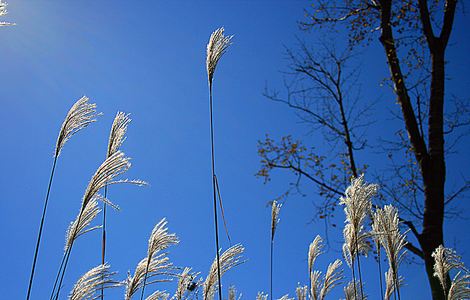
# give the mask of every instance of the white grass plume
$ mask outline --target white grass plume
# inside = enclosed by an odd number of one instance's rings
[[[318,300],[322,286],[321,276],[322,274],[320,271],[316,270],[315,270],[310,273],[310,297],[315,300]]]
[[[110,133],[108,144],[107,153],[107,157],[109,157],[118,151],[121,146],[126,138],[126,134],[128,125],[131,121],[128,114],[122,112],[118,112],[113,122]]]
[[[449,290],[447,298],[449,300],[453,300],[470,299],[470,274],[468,274],[468,270],[466,273],[462,273],[465,271],[459,271],[456,275],[452,280]]]
[[[364,231],[364,227],[360,226],[357,232],[352,224],[349,223],[345,225],[343,231],[344,241],[342,249],[344,259],[351,269],[353,265],[355,260],[356,255],[361,254],[367,256],[371,248],[370,244],[368,243],[368,239],[369,235]]]
[[[296,294],[297,300],[308,300],[307,294],[308,292],[308,287],[306,286],[298,286],[296,289]]]
[[[240,244],[236,244],[228,249],[220,255],[220,275],[223,276],[227,271],[236,266],[242,263],[241,256],[244,251],[244,247]],[[203,286],[203,300],[212,300],[214,297],[215,289],[217,285],[218,279],[218,272],[217,259],[215,258],[211,266],[208,276],[207,276]]]
[[[168,233],[167,222],[165,218],[157,223],[153,229],[149,238],[148,244],[147,255],[147,264],[143,275],[142,292],[142,297],[144,292],[149,272],[148,272],[153,259],[159,255],[160,251],[164,250],[173,245],[179,243],[179,241],[176,235]]]
[[[6,8],[8,4],[7,3],[0,0],[0,16],[3,16],[7,14],[8,13],[7,8]],[[15,23],[5,22],[0,22],[0,27],[3,26],[9,26],[16,25]]]
[[[256,300],[266,300],[268,299],[268,295],[266,293],[262,292],[258,292],[256,298]]]
[[[148,261],[147,257],[143,259],[138,263],[133,275],[128,274],[125,284],[126,288],[125,293],[125,300],[129,300],[139,289],[143,287],[145,275],[147,279],[151,279],[151,281],[145,283],[147,285],[158,282],[170,281],[167,279],[160,279],[162,280],[153,279],[155,276],[162,275],[167,275],[172,267],[172,265],[169,261],[169,259],[166,255],[166,253],[162,253],[162,254],[152,257],[150,264],[147,263]]]
[[[82,199],[82,207],[86,206],[87,202],[91,200],[93,197],[97,197],[99,190],[109,185],[125,183],[133,184],[138,185],[145,185],[146,183],[140,180],[115,180],[115,178],[123,174],[129,170],[131,166],[130,158],[125,156],[123,152],[117,151],[105,160],[100,166],[92,177],[89,183]],[[114,207],[116,207],[106,199],[99,197],[99,199],[104,200],[108,204]]]
[[[216,29],[211,35],[207,47],[206,66],[208,77],[209,84],[212,85],[212,82],[215,70],[217,66],[218,62],[227,49],[231,45],[231,41],[234,36],[225,36],[223,27]]]
[[[87,272],[77,281],[72,290],[69,296],[69,300],[96,299],[96,292],[103,288],[112,288],[121,286],[123,284],[121,282],[111,279],[115,273],[109,271],[110,267],[107,263],[93,268]]]
[[[344,287],[343,291],[344,289],[345,300],[367,300],[367,296],[363,295],[365,296],[361,299],[362,296],[356,292],[356,291],[360,289],[360,284],[358,281],[354,282],[355,281],[351,281]]]
[[[395,281],[394,276],[392,270],[389,269],[386,273],[385,271],[385,278],[386,286],[384,298],[385,300],[389,300],[396,289]],[[404,284],[404,280],[402,276],[399,276],[398,281],[398,287],[400,287]]]
[[[372,206],[371,199],[377,192],[377,185],[365,183],[363,174],[357,178],[353,178],[351,181],[351,185],[345,190],[345,196],[340,198],[340,204],[344,205],[344,210],[346,218],[345,221],[346,224],[343,233],[345,242],[343,246],[343,253],[349,266],[351,266],[355,256],[362,252],[365,256],[370,249],[365,242],[367,238],[367,235],[364,231],[363,224],[370,212]]]
[[[148,242],[147,257],[150,258],[156,255],[160,251],[164,250],[171,246],[180,243],[176,235],[172,233],[168,233],[167,222],[165,218],[164,218],[157,223],[153,229]]]
[[[55,150],[55,157],[59,156],[63,147],[68,140],[75,134],[92,123],[96,121],[96,118],[99,114],[96,113],[96,104],[92,104],[88,102],[90,98],[83,96],[72,106],[67,115],[61,127],[57,140]]]
[[[285,295],[284,295],[280,298],[278,299],[281,300],[294,300],[294,298],[288,296],[290,295],[287,294]]]
[[[278,224],[280,220],[279,218],[280,210],[282,206],[282,204],[276,202],[278,201],[274,200],[272,203],[271,220],[271,241],[275,240],[274,239],[275,233],[277,228],[277,224]]]
[[[318,235],[317,235],[309,247],[308,258],[308,267],[309,275],[313,270],[313,266],[318,256],[324,252],[322,252],[323,246],[323,242],[322,238]]]
[[[73,242],[80,236],[95,229],[100,228],[100,226],[96,226],[89,228],[89,226],[99,213],[101,211],[98,206],[98,203],[96,199],[92,199],[92,200],[88,202],[78,215],[77,217],[69,226],[66,233],[66,241],[64,249],[65,253],[69,249]]]
[[[235,287],[236,286],[231,285],[229,288],[228,293],[228,300],[241,300],[242,294],[240,293],[237,298],[237,291]]]
[[[188,292],[194,291],[199,285],[200,284],[200,280],[195,279],[199,276],[200,272],[195,273],[191,272],[192,269],[188,267],[185,267],[182,272],[178,275],[178,282],[175,294],[173,298],[177,300],[181,300],[184,299],[185,294]]]
[[[156,291],[146,298],[146,300],[167,300],[169,298],[169,294],[165,291],[158,291],[158,290]]]
[[[452,248],[446,248],[441,245],[435,249],[431,255],[434,259],[434,277],[438,278],[444,291],[447,291],[448,286],[447,285],[446,279],[449,274],[450,270],[460,270],[453,280],[452,280],[448,295],[447,295],[450,300],[451,293],[450,289],[452,289],[452,297],[461,293],[465,294],[466,293],[470,294],[470,279],[469,272],[461,260],[461,258]],[[456,299],[461,299],[459,298],[453,298]]]
[[[330,263],[327,269],[327,271],[325,275],[323,284],[322,288],[320,292],[320,300],[324,300],[327,294],[335,287],[340,284],[340,283],[343,278],[343,271],[339,268],[341,268],[342,262],[338,259],[331,263]]]
[[[398,268],[406,252],[404,248],[406,244],[406,232],[401,234],[399,226],[400,222],[397,209],[391,205],[387,205],[382,209],[377,209],[374,213],[373,217],[374,235],[378,237],[387,257],[392,278],[396,284],[395,288],[399,289]]]

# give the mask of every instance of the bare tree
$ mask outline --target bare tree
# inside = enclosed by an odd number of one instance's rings
[[[446,215],[456,213],[449,209],[470,187],[469,181],[462,179],[462,185],[451,191],[445,189],[446,173],[446,156],[452,153],[454,146],[466,132],[459,130],[469,124],[468,105],[464,101],[452,99],[453,111],[446,113],[444,109],[445,98],[451,98],[445,93],[446,65],[445,56],[453,25],[457,7],[457,0],[434,1],[350,0],[318,0],[306,11],[307,20],[300,25],[305,30],[334,27],[348,33],[348,51],[338,55],[333,48],[324,46],[321,52],[311,50],[302,42],[298,52],[287,50],[290,63],[288,76],[291,80],[285,83],[287,95],[283,96],[274,91],[266,91],[266,96],[273,101],[280,102],[295,110],[301,119],[311,125],[313,129],[320,129],[331,148],[327,155],[323,155],[288,136],[277,142],[269,137],[259,143],[258,151],[261,158],[261,167],[257,175],[269,181],[273,169],[289,169],[297,175],[294,186],[298,188],[301,178],[306,178],[317,186],[325,201],[319,204],[319,217],[328,218],[334,210],[337,197],[341,195],[350,177],[363,173],[367,166],[358,164],[357,153],[366,149],[367,141],[364,129],[373,121],[368,114],[370,106],[358,100],[357,69],[347,64],[354,48],[372,43],[378,37],[390,70],[389,81],[402,111],[396,117],[402,121],[403,127],[395,136],[381,143],[391,167],[387,170],[375,170],[377,180],[382,184],[382,198],[388,202],[393,201],[406,213],[407,219],[402,221],[410,228],[416,240],[416,245],[409,241],[406,247],[424,261],[433,299],[443,299],[445,294],[438,281],[433,275],[432,251],[444,242],[443,222]],[[453,139],[449,134],[458,132]]]

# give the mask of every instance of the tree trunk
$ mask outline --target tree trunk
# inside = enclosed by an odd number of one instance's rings
[[[425,264],[432,292],[433,299],[444,299],[445,295],[439,282],[433,275],[433,269],[434,261],[431,255],[435,248],[444,243],[443,233],[444,211],[444,193],[446,173],[444,151],[443,119],[444,111],[445,62],[444,59],[444,48],[440,42],[436,40],[436,44],[431,49],[432,68],[431,79],[431,88],[428,126],[429,144],[429,157],[425,167],[422,171],[425,195],[425,206],[423,220],[423,230],[420,238],[420,242],[424,255]]]
[[[420,168],[424,186],[424,209],[422,233],[418,237],[420,245],[424,255],[425,266],[432,294],[433,300],[445,300],[445,294],[439,281],[433,274],[434,260],[431,255],[435,248],[444,244],[443,232],[444,212],[444,190],[446,173],[444,151],[443,119],[444,115],[445,51],[450,30],[441,38],[435,38],[430,27],[427,33],[432,62],[431,81],[431,87],[429,103],[428,136],[428,145],[426,145],[424,138],[420,132],[401,69],[390,20],[391,16],[391,0],[382,0],[381,5],[381,22],[382,34],[380,39],[385,51],[397,97],[400,104],[406,128],[413,151]],[[425,14],[427,5],[424,1],[423,10]],[[452,23],[450,18],[446,23]],[[424,22],[425,28],[428,23]],[[447,279],[450,282],[449,275]]]

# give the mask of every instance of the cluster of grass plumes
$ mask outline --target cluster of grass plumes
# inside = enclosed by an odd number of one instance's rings
[[[380,264],[380,252],[384,252],[388,262],[389,269],[385,273],[379,272],[380,278],[384,277],[385,289],[380,285],[381,296],[370,297],[373,299],[400,299],[400,289],[405,283],[404,278],[399,275],[399,267],[407,252],[405,251],[407,231],[402,232],[400,228],[401,222],[399,216],[398,209],[390,205],[386,205],[382,208],[378,207],[373,208],[372,201],[378,190],[378,185],[366,183],[362,174],[360,177],[351,179],[351,184],[346,190],[344,196],[339,199],[340,204],[344,205],[345,219],[343,253],[344,260],[351,269],[351,279],[347,283],[342,268],[342,261],[337,259],[329,264],[325,273],[315,269],[315,263],[323,252],[323,241],[320,236],[316,236],[309,246],[307,258],[309,277],[309,286],[300,285],[296,288],[295,293],[298,300],[324,300],[332,289],[343,284],[344,299],[349,300],[367,299],[362,280],[359,258],[360,254],[366,256],[371,249],[371,244],[375,244]],[[433,256],[435,260],[434,275],[439,279],[446,293],[445,300],[470,299],[470,274],[453,250],[441,246],[435,250]],[[280,205],[273,201],[271,212],[271,241],[277,228]],[[448,286],[447,279],[451,271],[456,273]],[[259,292],[257,299],[266,300],[268,295]],[[287,294],[279,299],[291,299]],[[355,278],[358,271],[359,277]]]

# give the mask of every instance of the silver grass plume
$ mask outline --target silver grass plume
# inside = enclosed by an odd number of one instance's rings
[[[335,287],[340,284],[340,282],[343,278],[343,272],[340,268],[342,264],[342,262],[338,259],[331,263],[329,264],[325,275],[323,284],[322,288],[320,292],[320,300],[324,300],[327,294]]]
[[[122,112],[118,112],[115,117],[111,128],[108,144],[107,153],[107,157],[109,157],[118,151],[121,146],[126,138],[127,127],[131,121],[128,114]]]
[[[146,298],[146,300],[167,300],[169,298],[169,294],[165,291],[158,291],[158,290],[156,291]]]
[[[0,16],[3,16],[7,14],[8,12],[6,8],[8,4],[0,0]],[[9,26],[16,25],[15,23],[5,22],[0,22],[0,27],[3,26]]]
[[[396,289],[395,281],[393,273],[390,269],[386,272],[385,273],[385,278],[386,286],[384,298],[385,300],[389,300]],[[398,287],[400,287],[404,284],[404,280],[402,276],[399,276],[398,281]]]
[[[110,267],[107,263],[93,268],[87,272],[77,281],[72,290],[69,296],[69,300],[96,299],[96,292],[102,288],[112,288],[121,286],[122,283],[111,278],[117,273],[109,271]]]
[[[355,281],[351,281],[344,287],[343,291],[344,289],[345,300],[368,300],[366,296],[357,295],[357,294],[355,291],[359,290],[359,283],[358,281],[354,282]]]
[[[225,36],[223,27],[216,29],[211,35],[207,47],[206,66],[208,78],[209,85],[212,85],[213,78],[216,67],[220,59],[227,49],[231,44],[232,36]]]
[[[93,197],[97,197],[99,190],[109,185],[125,183],[133,184],[138,185],[145,185],[146,182],[139,180],[130,180],[126,179],[122,180],[115,180],[115,178],[123,174],[129,170],[131,166],[130,158],[125,156],[123,152],[117,151],[105,160],[100,166],[92,177],[89,183],[82,199],[82,207],[86,206],[87,202],[91,200]],[[116,207],[109,200],[99,196],[99,199],[114,207]]]
[[[223,276],[227,271],[236,266],[240,265],[244,261],[241,261],[241,256],[244,251],[244,247],[240,244],[236,244],[228,249],[220,255],[220,275]],[[218,268],[217,259],[214,259],[212,264],[208,275],[203,285],[203,300],[212,300],[214,297],[215,289],[217,285],[218,279]]]
[[[200,282],[201,281],[196,279],[199,275],[201,273],[192,273],[191,271],[192,269],[188,267],[185,267],[181,273],[181,274],[177,275],[179,279],[178,278],[178,282],[175,294],[172,299],[181,300],[183,299],[185,294],[189,291],[193,291],[199,286]]]
[[[237,291],[235,287],[235,285],[234,287],[233,285],[229,287],[228,294],[228,300],[241,300],[242,294],[240,293],[237,298]]]
[[[320,271],[316,270],[310,273],[310,297],[315,300],[319,300],[319,297],[322,286],[321,277],[322,273]]]
[[[406,235],[407,231],[401,234],[399,226],[400,222],[397,209],[391,205],[387,205],[382,209],[377,209],[373,216],[373,220],[375,228],[374,234],[379,237],[381,244],[385,251],[387,257],[392,278],[396,286],[395,287],[399,294],[399,283],[398,268],[406,252],[404,248],[407,243],[406,240]]]
[[[72,106],[67,115],[61,127],[57,140],[55,150],[55,157],[59,156],[63,147],[68,140],[75,134],[92,123],[96,121],[96,118],[99,114],[96,113],[96,104],[92,104],[88,102],[90,98],[83,96]]]
[[[456,275],[452,280],[449,290],[447,298],[449,300],[453,300],[470,299],[470,275],[467,270],[463,275],[462,272],[464,271],[459,271]]]
[[[290,295],[287,294],[285,295],[284,295],[280,298],[278,299],[281,300],[294,300],[294,298],[288,296]]]
[[[160,251],[164,250],[171,246],[180,243],[176,235],[168,233],[167,222],[165,218],[157,223],[153,229],[148,242],[147,256],[149,259],[154,256]]]
[[[143,299],[144,292],[148,275],[147,272],[151,262],[154,257],[158,255],[159,252],[166,249],[172,245],[179,243],[179,241],[176,235],[168,233],[167,222],[165,218],[157,223],[153,229],[149,238],[148,244],[147,255],[147,264],[146,269],[143,280],[141,298]]]
[[[78,215],[77,217],[69,226],[66,233],[66,240],[64,250],[66,253],[70,248],[73,242],[80,236],[95,229],[102,227],[100,226],[96,226],[88,228],[92,221],[94,220],[101,210],[99,209],[97,200],[94,198],[88,202]]]
[[[160,282],[169,281],[168,279],[157,280],[152,278],[161,275],[167,275],[169,270],[172,268],[172,264],[169,262],[169,258],[166,257],[166,253],[162,253],[162,254],[152,257],[150,264],[147,263],[149,259],[145,258],[138,263],[133,275],[128,274],[125,284],[126,288],[125,293],[125,300],[129,300],[139,289],[143,287],[144,283],[144,278],[147,274],[147,279],[153,279],[145,284],[148,285],[156,282]]]
[[[268,295],[263,292],[258,292],[256,298],[256,300],[266,300],[268,299]]]
[[[460,256],[456,254],[454,250],[450,248],[446,248],[441,245],[435,249],[431,255],[434,259],[434,277],[438,277],[445,294],[448,287],[446,281],[448,275],[451,270],[463,270],[467,275],[467,281],[469,280],[468,275],[468,271],[462,262]],[[467,288],[469,288],[468,285],[467,283]],[[453,281],[456,279],[455,277]]]
[[[323,242],[322,238],[318,235],[317,235],[309,247],[308,258],[308,265],[309,275],[313,270],[313,266],[318,256],[324,252],[322,252],[323,246],[322,242]]]
[[[364,182],[364,176],[362,175],[357,178],[353,178],[351,181],[351,185],[345,190],[345,196],[340,198],[340,204],[344,205],[344,210],[346,218],[345,221],[346,225],[343,231],[345,242],[343,246],[343,252],[348,265],[351,266],[355,256],[362,252],[362,253],[366,255],[370,247],[368,247],[366,241],[367,235],[364,231],[363,224],[372,208],[371,199],[377,192],[377,185],[373,184],[368,184]]]
[[[273,241],[274,240],[275,232],[277,228],[277,224],[278,224],[280,220],[279,217],[280,210],[282,206],[282,204],[276,202],[278,201],[274,200],[272,203],[271,222],[271,241]]]
[[[306,286],[299,286],[296,288],[296,292],[297,300],[305,300],[309,299],[307,297],[308,287]]]

